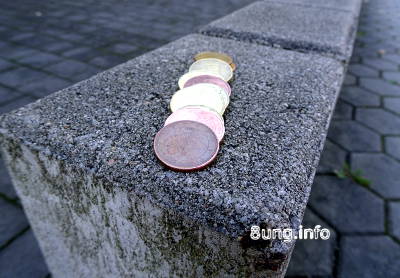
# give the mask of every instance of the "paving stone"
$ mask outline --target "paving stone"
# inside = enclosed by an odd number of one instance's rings
[[[106,69],[110,68],[116,65],[126,61],[126,59],[125,58],[113,55],[104,55],[95,58],[88,62],[92,64],[100,67]]]
[[[17,46],[11,46],[9,50],[6,52],[2,54],[0,52],[0,55],[4,57],[5,58],[12,59],[16,59],[29,56],[32,56],[38,53],[38,51],[34,49],[25,47]]]
[[[400,272],[400,264],[398,263],[400,260],[400,245],[387,236],[382,235],[380,236],[346,236],[342,238],[340,245],[340,250],[341,250],[338,274],[339,278],[355,277],[372,278],[382,277],[389,278],[396,278]]]
[[[395,236],[396,238],[400,240],[400,202],[398,201],[388,202],[388,228],[390,235]]]
[[[329,276],[333,275],[334,260],[336,245],[336,235],[335,230],[313,213],[310,209],[306,209],[302,224],[303,228],[309,228],[313,229],[317,225],[321,225],[321,228],[327,228],[330,232],[330,236],[328,240],[297,240],[288,269],[286,276]]]
[[[92,66],[88,66],[88,68],[82,73],[72,77],[71,78],[73,81],[78,82],[89,78],[95,75],[100,72],[100,69],[96,68]]]
[[[29,230],[10,244],[8,247],[0,252],[0,261],[1,277],[7,277],[30,278],[36,277],[41,278],[47,277],[49,271],[44,261],[43,257],[36,240],[31,230]]]
[[[356,85],[357,81],[357,78],[353,75],[349,73],[347,73],[345,79],[343,83],[344,86],[347,86]]]
[[[397,64],[385,60],[381,58],[364,58],[363,61],[363,63],[369,66],[378,70],[385,71],[398,70],[398,65],[395,65]]]
[[[388,61],[392,62],[398,65],[400,65],[400,54],[386,54],[388,55],[384,55],[383,58]]]
[[[361,169],[363,172],[363,176],[364,176],[371,181],[370,187],[380,194],[385,198],[400,198],[400,187],[399,183],[400,177],[400,163],[388,156],[384,154],[368,154],[356,153],[351,155],[352,165],[353,169]]]
[[[64,61],[48,67],[46,67],[46,70],[55,74],[62,77],[70,78],[84,72],[89,68],[91,67],[86,64],[81,62],[70,60],[64,60]]]
[[[18,198],[13,186],[11,182],[11,180],[7,170],[2,159],[0,157],[0,193],[7,197],[7,198],[15,200]]]
[[[327,139],[325,143],[323,152],[322,152],[319,164],[317,171],[319,173],[332,173],[336,170],[338,170],[342,168],[345,162],[346,156],[346,151],[345,151],[341,148]]]
[[[361,78],[360,80],[360,84],[362,87],[379,95],[390,96],[400,96],[400,86],[394,85],[387,81],[382,79],[372,78]]]
[[[373,129],[377,131],[381,134],[389,134],[400,135],[400,116],[394,114],[381,109],[375,108],[358,108],[356,111],[356,120]]]
[[[5,104],[0,105],[0,114],[3,114],[9,112],[13,110],[21,107],[25,105],[34,101],[36,99],[30,96],[23,96],[18,98],[17,98],[12,101]]]
[[[400,160],[400,137],[396,137],[388,136],[389,137],[385,137],[385,145],[386,153]]]
[[[355,106],[380,106],[380,97],[375,94],[371,93],[364,89],[360,87],[352,86],[344,86],[342,89],[340,96],[340,99],[344,100],[349,103],[350,103]]]
[[[379,72],[378,71],[374,69],[361,64],[350,64],[348,71],[356,76],[361,77],[377,77],[379,76]]]
[[[86,61],[95,57],[99,54],[98,51],[95,50],[89,47],[81,47],[77,48],[71,49],[63,53],[63,56],[71,58],[80,60],[81,61]]]
[[[5,104],[3,103],[8,102],[21,96],[21,94],[13,90],[0,86],[0,105]]]
[[[4,71],[5,70],[16,66],[16,65],[3,59],[0,59],[0,71]]]
[[[73,48],[74,46],[72,43],[68,42],[58,41],[60,42],[57,42],[40,46],[41,49],[52,52],[58,52],[65,51],[65,50]]]
[[[336,105],[335,110],[333,115],[333,119],[337,120],[350,119],[352,118],[353,107],[351,105],[339,100]]]
[[[400,72],[383,72],[383,76],[386,80],[400,84]]]
[[[18,89],[20,91],[33,96],[40,98],[49,95],[49,94],[57,91],[72,85],[72,83],[63,79],[56,77],[52,76],[48,76],[45,78],[40,80],[34,81]]]
[[[19,67],[20,68],[10,70],[2,73],[0,73],[0,83],[10,87],[18,87],[35,80],[41,79],[47,76],[45,73],[27,68]]]
[[[362,233],[375,232],[384,232],[384,201],[365,188],[349,179],[340,179],[334,176],[316,176],[310,196],[309,203],[313,210],[317,212],[340,233],[351,233],[358,232]]]
[[[0,218],[0,247],[2,247],[6,244],[21,232],[28,227],[28,223],[26,218],[22,209],[0,197],[0,211],[2,211],[2,215]],[[1,272],[2,273],[4,269],[0,266]],[[2,251],[0,255],[1,256]]]
[[[381,143],[379,134],[372,131],[358,123],[354,121],[332,121],[329,129],[328,136],[332,141],[338,144],[348,151],[381,151]]]
[[[44,53],[38,53],[38,54],[20,59],[20,60],[17,61],[20,63],[29,65],[33,67],[40,68],[56,63],[61,61],[61,57],[52,54]]]
[[[116,44],[111,47],[110,48],[111,51],[116,53],[119,54],[128,54],[126,53],[132,52],[138,50],[138,47],[134,45],[123,43],[120,43]]]
[[[307,51],[311,50],[339,56],[348,59],[351,53],[351,40],[354,34],[354,30],[356,23],[355,17],[349,16],[349,12],[309,6],[283,3],[267,1],[260,1],[250,5],[219,20],[212,22],[201,29],[201,33],[213,36],[233,39],[241,41],[246,41],[268,45],[278,45],[287,49],[305,50]]]

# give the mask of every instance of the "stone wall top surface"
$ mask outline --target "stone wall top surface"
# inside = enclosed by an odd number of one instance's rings
[[[190,35],[38,101],[1,117],[1,133],[5,136],[17,139],[23,144],[89,172],[109,182],[109,186],[122,186],[163,206],[232,236],[240,235],[253,224],[263,222],[275,227],[298,226],[302,217],[334,104],[342,81],[343,67],[340,62],[322,56],[306,54],[229,40],[196,35]],[[153,151],[153,139],[169,114],[169,101],[173,93],[178,89],[177,80],[189,68],[195,53],[206,50],[225,51],[234,58],[237,65],[231,102],[225,114],[226,134],[216,161],[205,170],[189,173],[181,173],[168,170],[157,161]]]
[[[360,11],[362,0],[263,0],[266,1],[275,2],[279,1],[280,3],[295,4],[300,4],[312,6],[316,7],[327,8],[331,9],[348,11],[353,12],[357,17]]]
[[[290,3],[277,1],[259,1],[213,22],[201,28],[200,33],[212,36],[250,42],[265,45],[270,45],[287,49],[297,50],[303,52],[315,52],[341,59],[348,60],[351,55],[352,46],[357,23],[356,13],[343,10],[332,9],[316,4],[312,0],[306,1],[289,0]],[[304,5],[296,2],[309,2],[315,4]]]

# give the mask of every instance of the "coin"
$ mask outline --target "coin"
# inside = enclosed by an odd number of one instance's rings
[[[189,71],[190,72],[196,70],[200,70],[209,72],[208,74],[223,76],[221,77],[227,82],[231,79],[233,75],[233,71],[229,64],[226,62],[218,59],[212,58],[204,58],[206,59],[201,59],[196,61],[190,66]]]
[[[200,169],[211,163],[215,158],[219,149],[219,143],[217,138],[213,131],[210,128],[203,124],[195,121],[186,121],[178,121],[165,126],[156,134],[154,141],[154,151],[159,160],[168,167],[176,170],[187,171]]]
[[[180,78],[178,81],[178,84],[180,89],[184,88],[184,84],[190,79],[197,76],[204,75],[211,75],[219,78],[223,80],[223,77],[220,75],[212,72],[197,70],[195,71],[191,71],[186,73],[182,76]]]
[[[198,60],[210,58],[214,58],[219,59],[229,64],[231,64],[233,63],[233,59],[229,56],[227,54],[216,52],[203,52],[196,54],[194,58],[196,61]]]
[[[227,82],[220,78],[210,75],[201,75],[190,78],[188,81],[187,80],[184,84],[184,88],[187,87],[197,84],[202,83],[210,83],[219,86],[224,89],[228,96],[232,95],[231,94],[231,88],[229,84]]]
[[[224,121],[222,117],[215,111],[209,108],[202,106],[186,106],[176,111],[169,116],[166,121],[165,125],[171,124],[171,123],[184,120],[189,120],[199,122],[206,125],[214,132],[220,142],[222,140],[225,132]]]
[[[216,85],[207,83],[201,83],[180,90],[175,93],[172,97],[170,102],[170,106],[172,113],[179,109],[186,106],[195,106],[200,105],[208,107],[216,111],[222,116],[226,107],[229,102],[229,98],[223,89]]]

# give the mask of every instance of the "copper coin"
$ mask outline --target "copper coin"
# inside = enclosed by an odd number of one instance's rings
[[[220,142],[222,140],[225,132],[224,121],[222,117],[215,111],[211,109],[204,106],[186,106],[176,111],[169,116],[166,121],[165,125],[171,124],[171,123],[184,120],[189,120],[199,122],[206,125],[214,132]]]
[[[219,149],[219,143],[217,138],[213,131],[210,128],[203,124],[195,121],[189,121],[185,120],[172,123],[163,127],[156,135],[154,141],[154,147],[155,153],[159,160],[168,167],[175,170],[187,171],[200,169],[211,163],[215,158]]]
[[[215,76],[209,75],[200,75],[189,79],[189,80],[184,83],[184,88],[187,87],[201,83],[209,83],[214,84],[222,88],[228,95],[229,97],[231,94],[231,88],[229,84],[225,81],[222,79]]]

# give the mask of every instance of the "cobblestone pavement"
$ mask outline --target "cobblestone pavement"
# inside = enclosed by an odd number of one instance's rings
[[[400,0],[372,0],[363,4],[355,47],[345,83],[338,102],[311,195],[303,226],[312,227],[318,224],[331,229],[331,238],[327,241],[297,241],[288,273],[289,277],[368,277],[379,278],[400,277],[400,27]],[[333,172],[341,169],[347,163],[354,175],[353,179],[339,179]],[[360,177],[368,179],[371,183],[367,186]],[[354,172],[361,170],[361,174]]]
[[[298,241],[289,268],[288,277],[398,277],[400,256],[400,38],[400,2],[395,0],[372,0],[363,6],[356,46],[345,84],[339,100],[313,189],[303,225],[309,227],[319,224],[331,230],[331,238],[327,241]],[[65,0],[49,1],[17,0],[0,2],[0,114],[9,111],[150,50],[187,33],[194,31],[197,27],[253,1],[193,1],[164,0],[110,1],[71,1]],[[0,211],[4,212],[0,220],[0,277],[45,277],[49,275],[31,230],[11,185],[3,164],[0,164]],[[342,168],[347,161],[354,173],[358,168],[364,172],[360,175],[372,181],[370,185],[360,185],[353,180],[363,183],[355,172],[352,179],[338,179],[333,172]]]

